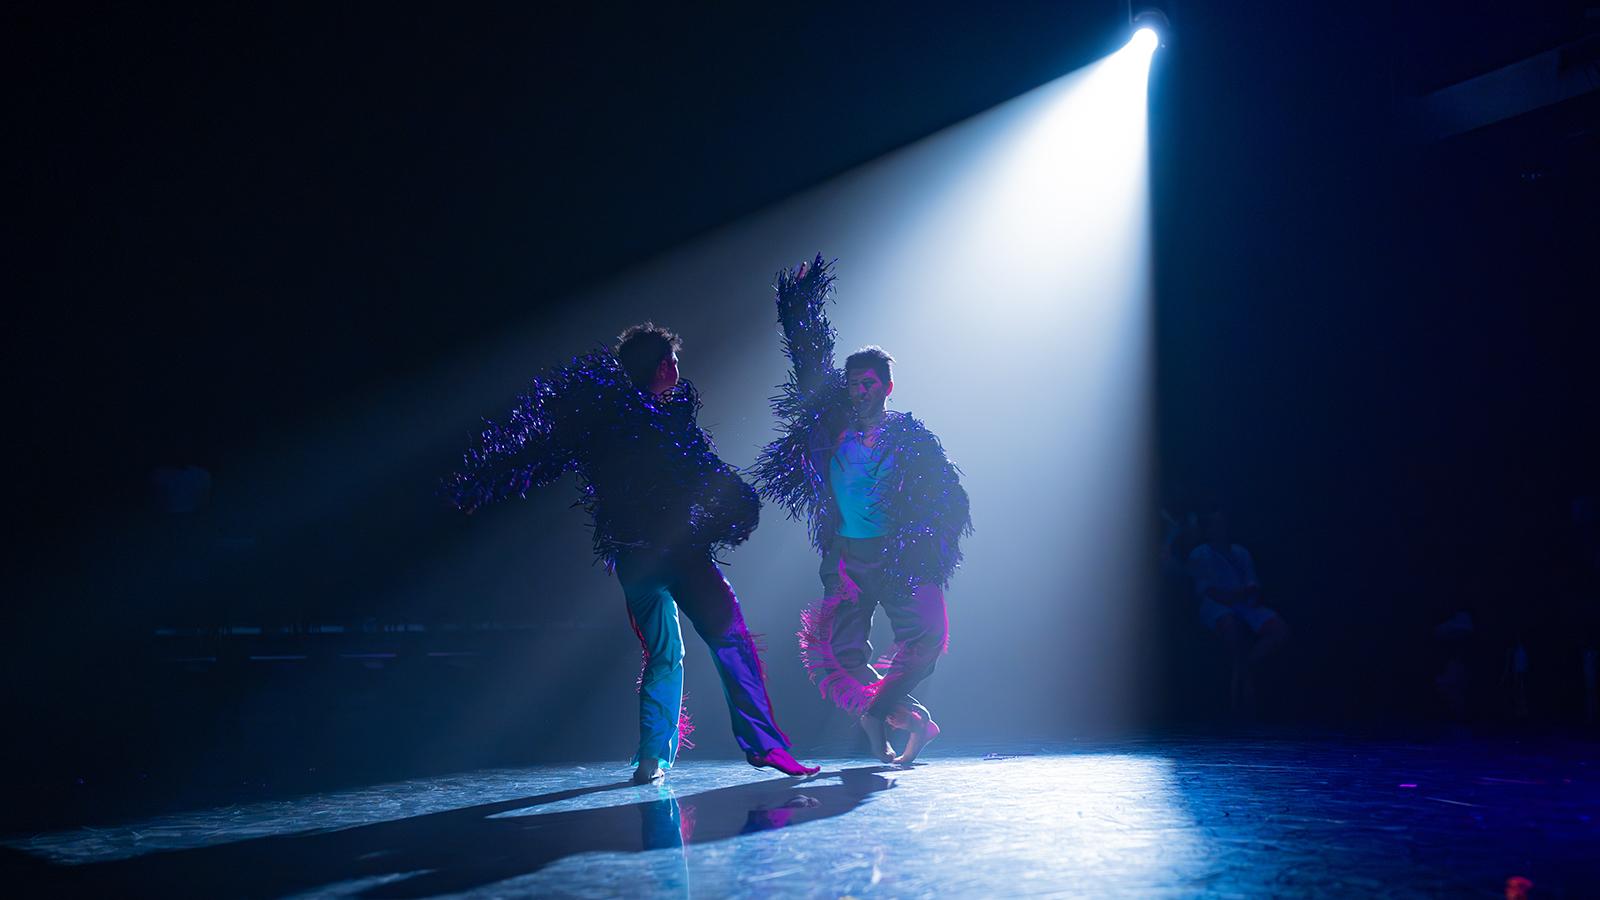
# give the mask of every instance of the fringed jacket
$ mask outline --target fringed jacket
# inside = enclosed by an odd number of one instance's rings
[[[834,365],[835,334],[824,309],[831,298],[833,282],[832,266],[819,255],[805,270],[781,271],[775,280],[776,301],[785,352],[793,366],[789,378],[772,401],[781,436],[764,448],[753,471],[762,496],[786,509],[791,518],[805,518],[814,547],[825,556],[839,526],[839,510],[828,481],[829,464],[853,418],[843,372]],[[960,538],[972,532],[968,497],[960,483],[960,471],[948,458],[938,438],[910,413],[888,412],[877,445],[892,462],[892,483],[880,502],[891,529],[888,544],[890,574],[909,586],[925,583],[947,584],[961,562]]]
[[[709,435],[695,422],[701,402],[692,384],[684,380],[661,399],[636,389],[612,353],[599,349],[537,376],[502,423],[486,422],[478,444],[465,452],[462,470],[446,478],[444,492],[459,509],[470,512],[490,502],[526,494],[570,471],[578,474],[579,501],[591,516],[596,557],[611,566],[619,553],[634,549],[702,548],[711,553],[743,543],[758,525],[760,501],[754,489],[731,467],[718,458]]]

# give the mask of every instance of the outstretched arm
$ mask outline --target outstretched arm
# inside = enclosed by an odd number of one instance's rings
[[[825,261],[820,252],[813,260],[777,273],[774,286],[779,321],[783,331],[783,348],[792,365],[791,382],[800,401],[805,402],[838,379],[834,358],[835,333],[826,315],[826,306],[832,295],[833,279],[832,262]]]
[[[477,444],[464,452],[462,467],[445,479],[444,493],[457,508],[469,514],[490,503],[512,496],[525,496],[528,491],[553,481],[569,468],[574,460],[556,439],[554,418],[550,416],[548,386],[537,379],[528,391],[520,396],[504,423],[487,421]]]
[[[568,365],[545,372],[534,379],[526,392],[519,396],[504,422],[486,422],[477,444],[464,452],[462,468],[445,479],[442,491],[457,508],[469,514],[487,504],[514,496],[525,497],[528,491],[551,482],[578,465],[577,450],[584,422],[603,406],[607,390],[626,378],[611,355],[598,350],[573,360]]]

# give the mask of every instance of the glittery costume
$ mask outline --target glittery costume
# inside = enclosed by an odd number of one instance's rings
[[[579,502],[592,517],[596,557],[616,572],[623,587],[630,619],[646,656],[640,679],[640,758],[653,757],[669,768],[692,725],[682,710],[683,648],[678,613],[681,608],[709,647],[723,685],[737,741],[749,755],[791,746],[774,721],[755,640],[746,628],[736,597],[712,556],[745,541],[758,524],[760,501],[753,488],[716,455],[711,439],[696,423],[699,395],[686,380],[660,398],[637,389],[613,353],[599,349],[537,376],[502,423],[487,423],[477,446],[465,452],[463,469],[446,479],[445,491],[459,509],[470,512],[490,502],[525,494],[571,471],[578,475]]]
[[[695,422],[701,401],[691,382],[682,381],[661,399],[636,389],[614,354],[599,349],[539,375],[515,403],[504,424],[487,422],[478,446],[465,452],[463,470],[449,477],[445,489],[458,507],[466,511],[546,485],[570,470],[579,476],[579,502],[591,515],[596,556],[610,566],[624,549],[683,547],[730,548],[744,542],[758,525],[760,502],[754,490],[717,456],[710,438]]]
[[[781,436],[764,448],[753,471],[762,496],[807,522],[813,546],[823,557],[825,598],[805,611],[799,636],[802,656],[811,678],[828,698],[847,710],[885,716],[905,706],[921,711],[905,692],[928,674],[949,641],[941,592],[961,563],[960,538],[972,531],[968,498],[937,437],[910,413],[887,412],[876,445],[893,460],[894,484],[880,499],[891,531],[882,539],[854,540],[838,537],[839,511],[828,481],[829,462],[854,420],[844,373],[834,363],[835,334],[825,314],[833,289],[832,265],[819,256],[804,270],[778,272],[775,285],[777,312],[792,373],[772,402]],[[881,675],[866,663],[871,650],[865,639],[873,606],[883,604],[896,628],[896,645],[889,670]],[[863,589],[859,601],[842,600],[838,591],[840,565]]]

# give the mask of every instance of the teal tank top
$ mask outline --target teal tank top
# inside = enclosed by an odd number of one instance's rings
[[[830,483],[840,515],[838,535],[849,538],[872,538],[886,536],[889,531],[887,519],[881,507],[881,498],[892,469],[892,459],[862,443],[860,433],[849,432],[833,455],[830,465]]]

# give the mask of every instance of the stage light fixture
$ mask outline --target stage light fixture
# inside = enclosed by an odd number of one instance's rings
[[[1165,44],[1171,29],[1170,19],[1166,11],[1159,5],[1147,3],[1136,3],[1129,1],[1129,24],[1133,34],[1133,42],[1146,42],[1151,50]],[[1149,33],[1149,37],[1140,37],[1145,32]]]

